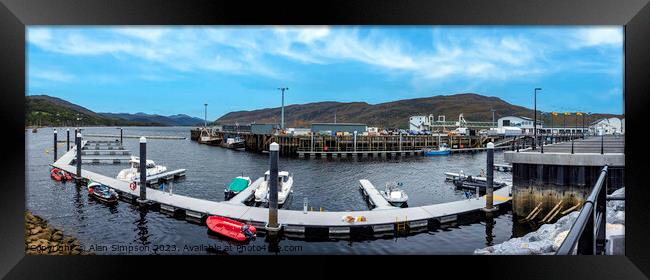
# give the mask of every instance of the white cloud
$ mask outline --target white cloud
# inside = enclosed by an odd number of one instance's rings
[[[163,36],[167,34],[170,30],[165,28],[153,27],[122,27],[118,28],[113,29],[116,33],[143,40],[151,42],[158,42]]]
[[[576,48],[586,47],[603,46],[622,46],[623,38],[623,33],[621,27],[589,27],[580,30],[576,32],[572,46]]]
[[[290,79],[290,72],[271,63],[272,58],[280,57],[306,64],[332,64],[344,62],[354,62],[364,64],[389,74],[394,73],[407,73],[417,79],[434,80],[447,78],[494,79],[504,80],[522,76],[537,75],[574,67],[579,64],[549,59],[548,53],[565,51],[566,47],[554,45],[524,33],[511,34],[503,33],[495,35],[488,32],[472,34],[451,32],[445,33],[434,31],[431,48],[414,47],[409,40],[371,28],[369,33],[354,27],[237,27],[233,28],[217,27],[180,27],[176,28],[140,27],[99,28],[88,32],[63,28],[30,28],[28,39],[30,43],[46,51],[75,55],[113,55],[120,59],[139,59],[185,72],[201,70],[244,75],[259,75],[279,79]],[[571,34],[575,37],[564,43],[572,47],[586,47],[622,44],[622,34],[620,28],[585,28]]]
[[[75,76],[54,70],[48,70],[36,69],[38,70],[33,70],[29,72],[29,76],[35,78],[51,81],[58,82],[68,82],[73,80]]]

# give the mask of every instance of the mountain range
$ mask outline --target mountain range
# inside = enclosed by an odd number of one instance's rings
[[[495,119],[505,116],[520,116],[532,118],[533,109],[511,104],[497,97],[492,97],[471,93],[449,95],[440,95],[429,97],[400,100],[376,104],[371,104],[364,102],[337,102],[329,101],[285,106],[285,126],[290,127],[307,127],[316,122],[360,123],[385,128],[408,128],[408,121],[411,116],[432,114],[435,116],[444,115],[448,121],[456,121],[462,112],[466,121],[492,121],[492,109],[495,110]],[[98,125],[103,126],[199,126],[203,124],[203,119],[181,114],[167,116],[143,113],[97,113],[81,106],[58,98],[45,95],[26,96],[26,125],[55,126],[65,125],[76,126]],[[230,112],[217,119],[214,123],[223,124],[280,123],[281,107],[245,111]],[[592,114],[585,119],[585,124],[604,117],[623,117],[615,114]],[[581,125],[583,119],[573,115],[565,118],[567,126]],[[551,122],[550,115],[538,112],[539,119],[547,123]],[[557,126],[565,120],[561,113],[553,119]]]
[[[105,117],[117,119],[121,119],[134,122],[151,122],[161,124],[167,126],[186,126],[203,125],[204,120],[199,118],[189,116],[184,114],[180,114],[165,116],[154,114],[148,114],[140,112],[134,114],[126,113],[98,113]]]
[[[364,102],[320,102],[285,106],[285,127],[307,127],[313,122],[340,123],[362,123],[372,126],[387,128],[408,128],[408,121],[411,116],[432,114],[435,116],[444,115],[447,121],[457,121],[461,112],[467,121],[492,121],[492,109],[495,109],[495,120],[504,116],[513,116],[534,117],[533,110],[525,107],[511,104],[497,97],[492,97],[471,93],[463,93],[451,95],[440,95],[422,98],[408,99],[376,104],[371,104]],[[243,124],[254,123],[280,123],[281,107],[246,111],[230,112],[217,119],[215,123],[224,124],[238,123]],[[621,116],[610,114],[591,114],[585,123],[604,117]],[[539,118],[546,122],[550,122],[550,115],[538,111]],[[566,125],[573,125],[577,122],[574,116],[566,118]],[[554,119],[557,124],[563,121],[563,116],[558,116]],[[582,118],[578,118],[577,124],[582,125]]]
[[[205,120],[182,114],[167,116],[152,114],[138,113],[134,114],[124,113],[97,113],[79,105],[71,103],[60,98],[44,95],[33,95],[31,96],[26,96],[26,125],[50,126],[54,125],[59,126],[63,125],[68,126],[87,126],[91,125],[106,126],[189,126],[202,124]]]

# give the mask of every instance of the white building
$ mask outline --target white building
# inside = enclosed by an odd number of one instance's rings
[[[611,118],[604,118],[591,123],[589,128],[591,132],[597,135],[605,135],[624,134],[624,118],[623,120],[613,117]]]
[[[534,120],[527,117],[507,116],[498,119],[498,128],[511,127],[520,128],[523,134],[532,134],[534,131]],[[537,129],[541,129],[543,126],[541,120],[537,120]]]
[[[432,115],[428,115],[430,116],[411,116],[409,119],[409,130],[414,131],[418,131],[429,130],[431,125],[434,121],[434,116]]]

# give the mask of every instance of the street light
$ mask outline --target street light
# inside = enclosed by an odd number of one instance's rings
[[[281,87],[283,88],[278,88],[282,93],[282,100],[281,117],[281,129],[283,129],[285,128],[284,123],[284,95],[285,91],[289,89],[288,87]]]
[[[496,110],[492,108],[491,110],[492,114],[492,126],[495,127],[496,127],[495,122],[495,112]]]
[[[537,124],[537,120],[536,101],[536,97],[538,89],[540,91],[543,89],[539,88],[535,88],[534,91],[534,138],[533,145],[532,149],[534,150],[536,149],[537,133],[537,128],[536,130]]]
[[[204,113],[204,127],[207,128],[207,108],[208,104],[206,103],[203,105],[205,106]]]
[[[563,132],[564,130],[563,134],[566,134],[566,116],[570,115],[568,114],[570,113],[564,112],[564,116],[562,118],[562,122],[564,122],[563,127]]]

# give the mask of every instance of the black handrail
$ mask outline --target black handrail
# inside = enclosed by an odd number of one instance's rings
[[[593,189],[584,204],[577,218],[563,242],[557,251],[555,255],[571,255],[575,254],[588,255],[600,255],[604,253],[605,243],[606,206],[608,166],[604,166]]]

